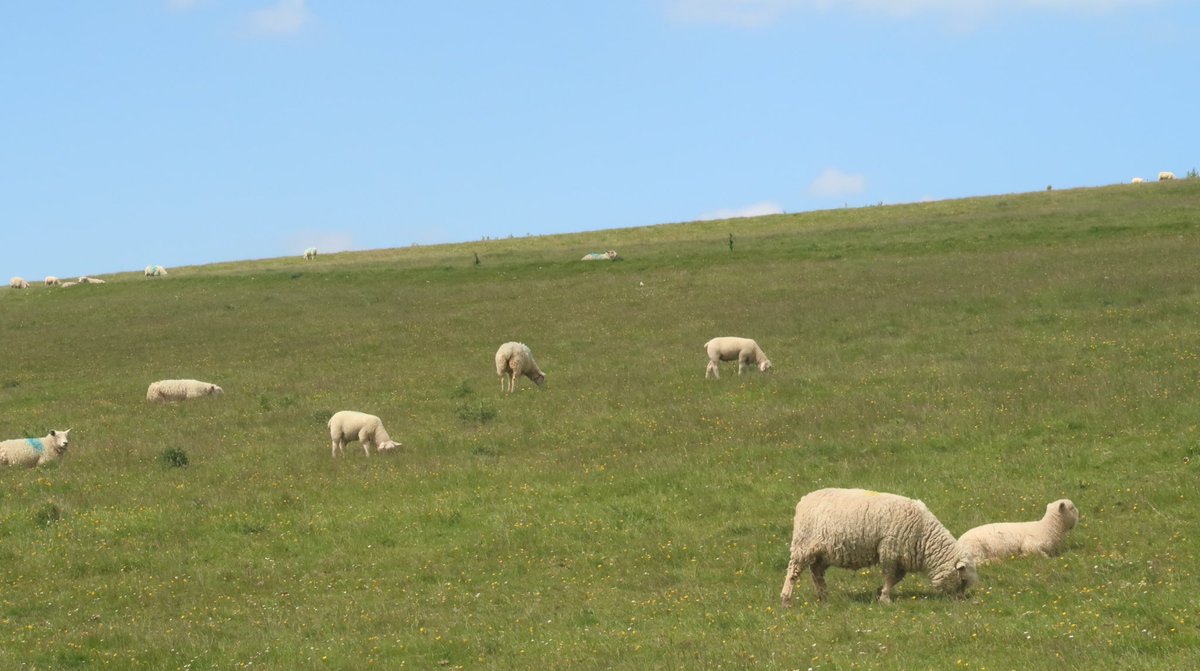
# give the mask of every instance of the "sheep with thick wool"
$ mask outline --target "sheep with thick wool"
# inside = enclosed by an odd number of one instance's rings
[[[303,256],[304,260],[314,260],[318,254],[318,250],[314,247],[310,247],[305,249]]]
[[[1077,525],[1081,514],[1070,499],[1061,499],[1047,504],[1045,513],[1041,520],[1024,522],[992,523],[973,528],[961,535],[958,542],[961,548],[974,559],[977,564],[985,564],[1016,556],[1038,555],[1048,557],[1057,554],[1064,545],[1067,533]]]
[[[208,396],[221,396],[224,392],[220,386],[207,382],[191,379],[169,379],[154,382],[149,385],[147,392],[146,400],[152,402],[159,402],[180,401]]]
[[[743,373],[747,366],[757,366],[760,371],[767,372],[772,369],[772,364],[754,339],[727,336],[713,338],[704,345],[709,359],[706,369],[706,379],[712,377],[719,379],[719,375],[718,362],[738,361],[738,375]]]
[[[824,600],[827,592],[824,574],[828,567],[859,569],[879,564],[883,573],[883,585],[878,598],[881,603],[890,603],[893,587],[909,572],[919,571],[927,574],[935,588],[946,594],[961,595],[977,581],[977,575],[973,561],[958,545],[954,538],[921,501],[897,495],[857,489],[830,489],[815,490],[802,498],[796,506],[789,562],[781,595],[782,606],[789,607],[796,581],[805,569],[810,569],[818,600]]]
[[[545,375],[534,360],[530,348],[521,342],[507,342],[500,346],[495,355],[495,361],[497,374],[500,378],[501,391],[512,392],[519,377],[524,376],[528,378],[540,388],[544,387],[545,381]]]
[[[11,465],[15,466],[34,467],[59,459],[66,453],[69,443],[68,435],[71,429],[61,431],[51,430],[48,435],[42,438],[27,438],[7,440],[0,442],[0,466]]]
[[[356,440],[360,442],[366,455],[370,456],[370,446],[374,445],[379,452],[390,451],[402,445],[392,440],[379,417],[369,414],[356,411],[343,410],[334,414],[328,422],[332,444],[332,456],[344,455],[345,444]]]
[[[1168,171],[1163,171],[1158,174],[1158,181],[1166,181],[1175,180],[1176,178],[1175,173]]]
[[[50,286],[54,286],[62,284],[61,280],[55,276],[46,276],[44,281],[45,285]]]
[[[105,280],[98,278],[94,278],[86,276],[81,276],[78,280],[77,284],[104,284],[107,282]]]
[[[147,277],[164,277],[168,275],[167,269],[160,265],[150,264],[144,270],[144,275]]]
[[[20,277],[14,277],[10,279],[10,288],[17,289],[26,289],[30,286],[28,282],[24,279]]]

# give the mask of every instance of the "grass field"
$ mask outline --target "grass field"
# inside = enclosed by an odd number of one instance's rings
[[[1200,416],[1200,180],[1177,181],[585,233],[178,268],[163,280],[114,274],[106,285],[0,292],[0,438],[72,428],[70,453],[48,468],[0,470],[0,668],[908,669],[1184,669],[1200,667],[1197,451]],[[816,605],[806,577],[790,610],[778,607],[794,504],[806,492],[826,486],[866,487],[921,498],[954,534],[989,521],[1037,519],[1051,499],[1072,498],[1084,516],[1059,558],[1015,560],[980,570],[981,584],[965,601],[938,597],[921,574],[904,579],[891,606],[874,604],[879,571],[829,571],[830,600]],[[380,414],[402,449],[366,458],[356,444],[332,460],[325,420],[341,408]],[[705,379],[703,343],[716,334],[754,337],[774,362],[775,373]],[[491,357],[507,339],[529,343],[548,379],[545,391],[523,381],[514,395],[502,396]],[[223,385],[223,397],[161,407],[143,401],[149,381],[191,376]],[[619,262],[580,263],[584,252],[620,250]]]

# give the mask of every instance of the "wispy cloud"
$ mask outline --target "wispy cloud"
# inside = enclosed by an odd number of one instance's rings
[[[783,210],[778,203],[767,201],[752,204],[736,209],[723,209],[714,211],[701,215],[696,219],[701,221],[763,216],[783,213]]]
[[[286,36],[300,33],[312,20],[312,16],[304,0],[277,0],[276,4],[251,12],[249,19],[252,32],[262,36]]]
[[[827,168],[806,188],[806,192],[810,197],[825,198],[839,198],[860,195],[866,191],[867,181],[865,176],[846,173],[836,168]]]
[[[668,15],[673,21],[722,24],[742,27],[759,27],[771,24],[790,13],[847,10],[875,15],[904,17],[925,13],[938,13],[955,17],[979,17],[1013,11],[1041,11],[1076,12],[1094,14],[1114,11],[1122,8],[1160,4],[1169,0],[665,0]]]

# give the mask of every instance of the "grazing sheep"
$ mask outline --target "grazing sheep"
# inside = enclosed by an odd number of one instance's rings
[[[1060,499],[1047,505],[1043,518],[1038,521],[984,524],[967,531],[959,539],[959,546],[979,564],[989,563],[1016,556],[1040,555],[1046,557],[1056,554],[1063,546],[1066,534],[1077,525],[1080,515],[1078,510],[1070,499]]]
[[[533,358],[529,347],[519,342],[507,342],[500,346],[495,355],[496,370],[500,379],[501,391],[505,391],[507,379],[507,391],[512,392],[515,388],[517,378],[523,375],[535,383],[540,388],[545,386],[545,375],[539,368]]]
[[[1135,177],[1131,179],[1131,184],[1137,184],[1144,183],[1144,179],[1140,177]]]
[[[143,274],[148,277],[160,277],[167,276],[168,272],[163,266],[152,264],[146,267]]]
[[[318,252],[315,247],[310,247],[305,250],[303,256],[304,260],[314,260],[316,257]]]
[[[1158,180],[1161,181],[1175,180],[1176,178],[1175,173],[1168,171],[1161,171],[1158,176]]]
[[[878,598],[881,603],[890,603],[892,588],[910,571],[925,571],[936,589],[947,594],[961,595],[977,581],[973,560],[959,548],[954,538],[921,501],[891,494],[855,489],[823,489],[805,495],[796,506],[789,562],[781,595],[782,606],[789,607],[797,578],[807,568],[811,570],[818,600],[823,600],[827,593],[824,575],[828,567],[859,569],[878,564],[882,567],[884,582]]]
[[[68,434],[71,429],[63,431],[51,430],[48,435],[42,438],[28,438],[7,440],[0,442],[0,466],[11,465],[30,467],[36,467],[57,459],[63,456],[67,450],[69,442]]]
[[[47,276],[44,281],[45,285],[50,286],[54,286],[62,284],[61,280],[57,277],[53,276]]]
[[[738,374],[741,375],[747,366],[757,364],[759,370],[763,372],[771,371],[772,365],[763,351],[753,339],[729,336],[713,338],[704,345],[709,358],[709,362],[706,368],[706,380],[709,376],[719,379],[718,361],[738,361]]]
[[[369,458],[370,452],[369,447],[374,443],[378,452],[387,452],[402,445],[392,440],[379,417],[361,412],[345,410],[335,413],[328,422],[332,444],[332,456],[344,455],[344,447],[347,443],[357,440],[362,444],[365,453]]]
[[[146,400],[160,402],[179,401],[207,396],[218,396],[223,395],[223,389],[217,385],[192,379],[168,379],[151,383],[148,388]]]
[[[619,254],[613,250],[609,250],[605,252],[594,252],[584,255],[581,260],[585,261],[600,260],[619,260]]]
[[[106,282],[104,279],[94,278],[83,276],[78,279],[78,284],[105,284]]]
[[[13,277],[10,281],[10,288],[17,289],[26,289],[30,286],[27,281],[20,277]]]

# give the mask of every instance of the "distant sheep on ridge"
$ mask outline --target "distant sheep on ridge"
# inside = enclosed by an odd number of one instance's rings
[[[10,288],[17,289],[26,289],[30,287],[29,282],[20,277],[13,277],[10,281]]]
[[[1168,171],[1163,171],[1159,173],[1158,178],[1159,181],[1164,181],[1175,180],[1176,178],[1175,173]]]
[[[160,277],[167,276],[168,272],[163,266],[152,264],[147,266],[144,271],[144,275],[148,277]]]
[[[305,249],[303,256],[304,260],[314,260],[318,254],[318,250],[314,246],[309,248]]]

